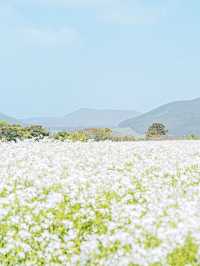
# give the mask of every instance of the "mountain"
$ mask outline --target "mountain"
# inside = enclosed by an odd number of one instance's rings
[[[1,113],[0,114],[0,121],[4,121],[9,123],[12,124],[20,124],[21,122],[14,118]]]
[[[136,131],[136,132],[140,134],[144,134],[150,125],[155,122],[159,122],[164,124],[169,131],[169,135],[180,136],[191,134],[195,134],[200,135],[200,98],[195,99],[187,101],[179,101],[170,103],[159,107],[151,111],[141,115],[137,117],[132,117],[134,118],[126,120],[118,125],[121,127],[129,127]]]
[[[108,127],[110,128],[117,127],[119,123],[134,116],[139,115],[139,113],[135,111],[119,110],[104,110],[88,109],[84,108],[78,110],[63,117],[44,117],[32,118],[24,119],[23,122],[27,124],[39,124],[51,129],[70,129],[79,128],[100,127]]]

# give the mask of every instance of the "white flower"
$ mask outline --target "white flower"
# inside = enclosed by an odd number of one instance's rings
[[[25,253],[23,252],[21,252],[17,255],[21,258],[25,258]]]
[[[7,254],[15,254],[16,258],[23,259],[24,265],[37,265],[43,260],[46,265],[87,266],[88,260],[95,265],[102,265],[125,266],[131,263],[147,266],[157,262],[167,266],[167,256],[178,247],[184,245],[189,236],[200,247],[200,214],[199,210],[200,194],[200,184],[199,180],[200,166],[200,142],[175,141],[171,142],[136,142],[130,143],[94,142],[84,143],[60,142],[47,139],[40,142],[29,141],[14,143],[0,143],[0,214],[2,238],[4,245],[0,250],[1,257]],[[33,263],[31,264],[29,254],[33,254]],[[196,257],[199,257],[200,248]]]

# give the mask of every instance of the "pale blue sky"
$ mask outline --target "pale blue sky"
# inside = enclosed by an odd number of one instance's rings
[[[135,109],[141,111],[145,111],[169,101],[195,98],[200,96],[200,0],[162,0],[23,0],[0,0],[0,32],[1,36],[0,45],[0,112],[19,117],[55,115],[64,115],[81,107],[123,109]]]

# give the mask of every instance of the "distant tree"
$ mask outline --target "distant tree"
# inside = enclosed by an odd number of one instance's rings
[[[149,139],[155,139],[163,137],[167,135],[168,131],[168,129],[167,131],[165,126],[166,125],[164,125],[160,123],[153,123],[148,129],[147,133],[146,134],[146,138]]]
[[[101,141],[110,140],[112,136],[112,130],[108,128],[90,128],[85,130],[85,132],[88,134],[90,139],[94,139],[96,141]]]
[[[12,125],[5,122],[0,121],[0,141],[15,141],[19,140],[32,139],[39,140],[45,137],[49,136],[49,132],[41,126],[36,126],[24,127],[20,125]]]
[[[129,142],[136,141],[136,138],[133,136],[112,136],[110,139],[111,141],[116,142]]]
[[[69,140],[74,142],[76,141],[80,141],[85,142],[89,139],[88,134],[85,133],[87,132],[81,131],[76,131],[72,132],[62,131],[63,132],[58,132],[53,135],[53,137],[57,140],[64,141]]]
[[[19,125],[13,125],[5,124],[0,126],[0,140],[9,141],[14,141],[21,140],[25,138],[27,134],[26,129],[22,127]]]
[[[200,138],[200,136],[199,135],[191,134],[192,135],[188,135],[184,138],[187,140],[199,140]]]
[[[37,140],[42,139],[49,136],[49,134],[48,130],[39,125],[32,125],[26,128],[27,133],[29,136],[29,138],[33,138]]]
[[[53,135],[54,139],[62,141],[69,140],[70,138],[70,133],[66,131],[60,131],[62,132],[58,132]]]

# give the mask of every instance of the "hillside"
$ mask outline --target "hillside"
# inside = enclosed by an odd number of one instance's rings
[[[9,123],[12,124],[20,124],[20,122],[16,119],[14,118],[1,113],[0,114],[0,121],[4,121]]]
[[[140,134],[144,134],[148,127],[154,122],[160,122],[166,125],[170,135],[181,136],[191,134],[196,134],[200,135],[200,98],[195,99],[187,101],[183,101],[173,102],[159,107],[151,111],[139,116],[135,118],[129,119],[119,124],[120,127],[129,127],[136,131],[136,132]]]
[[[139,113],[135,111],[113,110],[106,110],[86,109],[80,109],[63,117],[46,117],[30,118],[23,120],[24,123],[31,124],[40,124],[48,128],[53,129],[69,129],[78,128],[99,127],[108,127],[110,128],[117,127],[119,123],[125,120],[135,116],[139,114]]]

